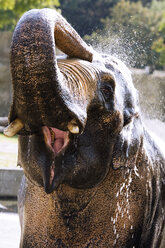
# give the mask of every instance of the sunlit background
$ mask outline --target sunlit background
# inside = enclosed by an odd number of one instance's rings
[[[12,99],[12,92],[9,61],[10,45],[13,31],[17,22],[23,13],[33,8],[42,8],[47,7],[57,9],[71,24],[85,41],[94,47],[97,51],[110,54],[116,56],[126,63],[132,72],[135,85],[139,91],[142,112],[144,120],[147,126],[161,138],[165,138],[165,55],[165,0],[80,0],[0,0],[0,117],[7,117]],[[17,210],[17,192],[21,178],[22,173],[21,169],[16,167],[17,161],[17,137],[7,138],[2,134],[3,127],[0,127],[0,248],[15,248],[19,247],[19,238],[20,234],[19,221]]]

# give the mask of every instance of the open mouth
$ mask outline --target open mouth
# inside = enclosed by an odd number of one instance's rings
[[[43,129],[42,130],[44,135],[44,139],[46,144],[49,148],[54,154],[55,157],[63,153],[66,149],[69,143],[69,131],[63,131],[56,128],[54,128],[45,126],[41,128]]]
[[[63,131],[56,128],[44,126],[42,129],[44,137],[45,142],[47,146],[50,149],[53,154],[54,159],[55,159],[55,157],[59,156],[64,153],[67,148],[69,144],[69,131]],[[64,176],[64,174],[61,169],[61,174],[58,170],[58,174],[56,168],[55,163],[53,159],[51,166],[46,167],[46,172],[45,170],[43,181],[44,179],[44,185],[46,193],[51,193],[54,189],[58,187],[58,186],[61,182]]]

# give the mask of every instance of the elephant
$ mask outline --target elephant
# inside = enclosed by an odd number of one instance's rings
[[[138,93],[133,84],[130,71],[122,61],[110,55],[99,53],[85,43],[65,19],[57,11],[50,9],[37,9],[26,12],[16,26],[12,39],[10,56],[13,91],[13,100],[9,116],[9,124],[3,133],[8,136],[18,135],[18,165],[24,169],[24,175],[19,192],[18,199],[21,228],[20,248],[27,248],[38,247],[61,248],[117,247],[121,248],[142,247],[151,248],[165,247],[165,164],[164,143],[158,142],[144,125],[139,103]],[[55,55],[57,46],[64,54],[59,56]]]

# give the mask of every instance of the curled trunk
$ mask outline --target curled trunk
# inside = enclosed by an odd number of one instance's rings
[[[96,82],[97,78],[97,73],[91,66],[91,72],[88,68],[93,56],[93,51],[80,37],[76,32],[66,21],[60,14],[53,10],[45,9],[41,10],[32,10],[26,13],[20,20],[15,30],[12,41],[11,48],[11,69],[14,95],[13,96],[13,102],[9,118],[10,123],[18,117],[25,125],[26,130],[34,131],[40,126],[50,126],[59,128],[65,130],[67,129],[67,124],[74,119],[81,130],[82,130],[86,122],[87,108],[93,96],[92,89],[93,85],[89,86],[91,82]],[[57,64],[55,45],[65,53],[72,57],[81,59],[87,61],[63,60]]]

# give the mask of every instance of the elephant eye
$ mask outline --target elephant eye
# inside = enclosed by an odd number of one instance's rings
[[[113,96],[113,89],[111,85],[105,85],[100,88],[102,89],[100,89],[105,101],[109,101]]]

